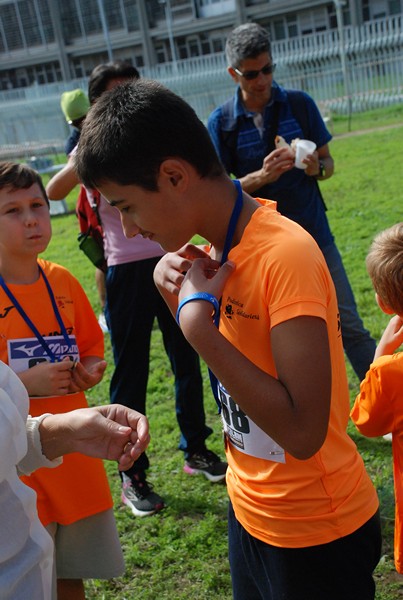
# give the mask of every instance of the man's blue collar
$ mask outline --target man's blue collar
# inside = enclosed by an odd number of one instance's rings
[[[240,86],[238,86],[235,94],[234,105],[234,117],[237,118],[241,116],[249,116],[253,114],[252,112],[247,110],[244,105],[242,101],[241,92]],[[272,93],[271,98],[267,106],[271,106],[275,102],[286,102],[286,93],[283,87],[276,83],[278,82],[273,81],[272,88]]]

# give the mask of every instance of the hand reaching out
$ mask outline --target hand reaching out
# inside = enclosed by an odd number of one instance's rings
[[[138,412],[118,404],[112,404],[98,407],[79,409],[66,413],[51,415],[44,418],[39,428],[43,452],[49,460],[73,452],[80,452],[89,456],[118,461],[120,470],[127,470],[146,448],[150,439],[147,418]]]

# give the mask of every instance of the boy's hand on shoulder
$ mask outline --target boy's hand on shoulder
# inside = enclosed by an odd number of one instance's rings
[[[201,247],[191,244],[187,244],[176,252],[168,253],[162,257],[156,266],[154,272],[154,282],[162,295],[164,291],[177,296],[187,271],[191,268],[193,261],[198,258],[205,258],[209,256],[207,252]]]
[[[208,257],[194,260],[191,266],[184,277],[179,294],[179,301],[183,300],[185,297],[198,292],[205,292],[213,295],[220,300],[226,282],[231,275],[235,268],[235,264],[229,260],[221,266],[217,261]]]
[[[178,295],[186,274],[189,270],[196,259],[209,257],[208,253],[201,247],[191,244],[187,244],[176,252],[168,253],[162,257],[156,266],[154,272],[154,281],[158,290],[168,306],[174,317],[178,304]],[[219,264],[217,262],[215,268],[218,268]]]
[[[84,391],[93,387],[101,381],[107,365],[106,361],[97,357],[86,357],[80,362],[74,363],[74,367],[71,372],[71,381],[69,389],[69,393]]]
[[[374,358],[379,358],[380,356],[393,354],[403,343],[403,320],[399,315],[394,315],[390,320],[382,335],[381,339],[377,347]]]
[[[184,278],[179,295],[180,302],[192,295],[199,292],[204,292],[213,296],[218,300],[220,299],[226,282],[233,272],[235,268],[235,264],[229,261],[217,267],[217,261],[207,258],[195,260]],[[192,336],[196,334],[196,329],[204,329],[204,325],[212,322],[212,305],[207,301],[200,299],[200,300],[189,302],[182,306],[180,313],[180,322],[181,328],[186,338],[191,342]],[[200,325],[200,328],[195,327],[196,324]]]
[[[48,361],[40,363],[29,369],[18,374],[28,392],[29,396],[57,396],[66,395],[69,391],[72,379],[72,363],[69,359],[64,361],[52,363]]]

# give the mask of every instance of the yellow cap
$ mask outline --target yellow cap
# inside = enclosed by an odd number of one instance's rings
[[[80,89],[75,89],[75,90],[64,92],[61,97],[61,108],[66,119],[69,124],[76,120],[80,119],[86,115],[90,107],[89,101],[87,95]]]

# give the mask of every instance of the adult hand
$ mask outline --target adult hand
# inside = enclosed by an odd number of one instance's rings
[[[273,150],[270,154],[265,157],[262,166],[262,179],[263,177],[262,185],[275,182],[281,177],[281,175],[290,170],[294,167],[295,159],[295,154],[292,149],[283,147],[278,149]]]
[[[306,175],[311,176],[317,176],[320,170],[319,163],[319,158],[318,153],[319,152],[315,151],[313,153],[306,156],[302,161],[303,163],[307,165],[306,169],[305,170]]]
[[[148,422],[147,418],[138,412],[118,404],[113,404],[99,407],[78,409],[67,413],[50,415],[44,418],[39,428],[43,452],[49,460],[73,452],[79,452],[88,456],[118,461],[120,470],[127,470],[146,448],[150,440]]]

